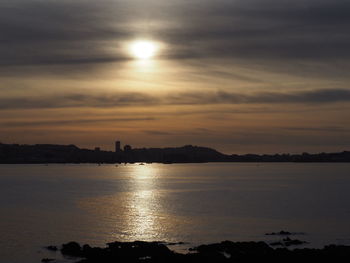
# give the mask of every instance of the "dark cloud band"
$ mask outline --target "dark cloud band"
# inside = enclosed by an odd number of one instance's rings
[[[220,104],[270,104],[289,103],[294,104],[303,103],[307,104],[312,103],[323,103],[350,102],[350,90],[340,89],[329,89],[325,90],[312,90],[293,92],[262,92],[250,94],[221,91],[206,93],[181,93],[161,97],[153,96],[143,93],[126,93],[102,95],[96,95],[76,94],[60,96],[33,98],[0,98],[0,109],[26,109],[49,108],[99,107],[99,108],[144,106],[167,105],[197,105]]]
[[[163,1],[147,1],[147,5],[141,1],[114,1],[102,0],[97,4],[93,1],[42,1],[32,0],[14,1],[4,0],[0,5],[0,66],[5,67],[11,65],[61,65],[98,64],[102,62],[118,61],[128,59],[122,51],[111,53],[109,46],[118,46],[120,42],[139,36],[147,35],[168,43],[171,49],[162,56],[169,59],[199,58],[241,58],[274,60],[279,59],[342,59],[350,57],[349,45],[350,39],[348,32],[350,25],[350,2],[342,0],[328,1],[324,0],[292,1],[270,0],[208,1],[177,1],[172,4],[162,4]],[[154,12],[160,8],[162,12]],[[139,23],[138,27],[133,24]]]

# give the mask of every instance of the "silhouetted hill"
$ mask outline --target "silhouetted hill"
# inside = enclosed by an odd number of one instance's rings
[[[137,162],[151,162],[174,163],[172,162],[181,163],[206,162],[210,161],[212,162],[229,161],[229,156],[223,154],[215,150],[210,148],[188,145],[181,147],[177,148],[153,148],[133,149],[131,155],[131,159]]]
[[[225,155],[211,148],[188,145],[181,147],[128,149],[127,151],[121,151],[117,152],[83,149],[81,149],[74,145],[60,145],[42,144],[30,145],[8,144],[0,144],[0,163],[18,164],[19,163],[96,163],[147,162],[170,163],[190,163],[213,162],[350,162],[350,152],[346,151],[339,153],[329,153],[311,154],[305,153],[298,155],[283,154],[267,155],[258,155],[254,154],[240,155]]]
[[[108,162],[112,163],[115,162],[115,154],[111,152],[100,151],[100,152],[92,150],[81,149],[74,145],[60,145],[38,144],[36,145],[0,144],[0,163],[91,163]]]

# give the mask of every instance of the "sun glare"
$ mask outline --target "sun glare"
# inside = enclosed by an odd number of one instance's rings
[[[154,42],[148,41],[137,41],[133,43],[132,43],[130,47],[130,50],[133,57],[144,60],[150,59],[155,56],[156,52],[158,48],[156,44]]]

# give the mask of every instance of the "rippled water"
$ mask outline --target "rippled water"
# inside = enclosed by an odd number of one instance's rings
[[[162,240],[172,242],[185,241],[190,245],[227,240],[273,240],[273,237],[265,236],[264,233],[282,230],[307,233],[299,238],[311,242],[310,246],[317,247],[330,243],[350,244],[350,164],[255,164],[233,163],[231,164],[187,164],[165,165],[161,164],[116,166],[112,165],[99,166],[93,165],[0,165],[0,262],[39,262],[42,257],[50,256],[42,247],[46,245],[59,244],[73,240],[98,245],[117,240],[124,241],[142,240],[149,241]]]

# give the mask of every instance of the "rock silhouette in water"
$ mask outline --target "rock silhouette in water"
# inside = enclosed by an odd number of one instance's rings
[[[273,263],[306,261],[313,262],[348,262],[350,259],[350,246],[339,246],[333,245],[327,246],[322,249],[311,249],[307,248],[290,250],[286,248],[279,248],[275,249],[263,242],[236,242],[226,241],[219,243],[199,246],[191,249],[191,253],[185,254],[180,254],[170,250],[167,246],[160,242],[145,242],[138,241],[134,242],[118,242],[108,243],[106,248],[92,247],[88,245],[80,246],[77,242],[72,242],[62,245],[61,251],[64,256],[80,258],[80,263],[110,263],[114,262],[133,263],[166,263],[201,263],[205,262],[220,263],[233,262],[237,263],[256,262],[261,262],[265,261]]]
[[[283,235],[281,236],[286,235],[292,235],[292,233],[287,231],[283,231],[282,229],[282,231],[275,233],[277,232],[267,233],[264,235]]]

